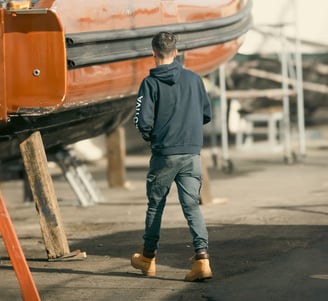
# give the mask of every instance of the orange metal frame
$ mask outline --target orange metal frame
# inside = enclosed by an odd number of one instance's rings
[[[15,112],[21,107],[30,108],[55,107],[60,105],[65,98],[67,87],[67,74],[64,32],[58,16],[53,12],[49,10],[38,10],[33,12],[29,10],[15,11],[8,11],[1,8],[0,13],[1,22],[0,33],[1,37],[0,58],[0,78],[1,82],[0,107],[0,119],[5,120],[7,112]]]
[[[36,301],[41,300],[30,271],[28,266],[23,252],[19,242],[8,212],[1,194],[0,195],[0,231],[16,274],[19,284],[21,288],[22,295],[24,300],[34,300]]]

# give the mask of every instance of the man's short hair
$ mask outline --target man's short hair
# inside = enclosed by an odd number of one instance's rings
[[[154,36],[152,40],[152,47],[154,52],[162,59],[166,57],[171,55],[176,49],[176,44],[177,40],[175,35],[173,33],[167,32],[160,32]]]

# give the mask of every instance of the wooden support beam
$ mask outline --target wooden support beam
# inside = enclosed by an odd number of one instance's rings
[[[107,171],[108,183],[109,187],[118,188],[125,187],[126,183],[125,157],[126,156],[125,133],[124,128],[120,127],[115,130],[109,135],[107,137],[107,154],[108,166]]]
[[[247,99],[262,98],[260,97],[272,98],[270,99],[281,101],[285,93],[283,89],[277,88],[275,89],[258,89],[236,90],[228,90],[226,91],[226,95],[227,99],[236,99],[240,100]],[[217,86],[212,84],[208,79],[204,78],[203,77],[203,81],[206,89],[208,93],[210,93],[212,97],[219,97],[221,96],[220,92],[220,88]],[[296,91],[292,89],[288,89],[287,93],[288,95],[289,96],[296,95]]]
[[[210,186],[210,177],[209,177],[207,168],[206,159],[201,152],[201,165],[202,171],[201,169],[202,177],[202,185],[200,193],[200,204],[203,205],[214,203],[213,202]]]
[[[39,132],[35,132],[20,144],[20,148],[24,163],[25,168],[35,204],[38,212],[43,237],[47,254],[49,259],[61,257],[70,253],[68,242],[64,231],[53,183],[48,168],[47,160],[42,139]]]
[[[236,99],[241,100],[245,99],[264,98],[262,97],[273,99],[271,100],[276,100],[281,101],[285,93],[282,89],[250,89],[246,90],[231,90],[226,92],[227,98],[230,99]],[[287,95],[290,96],[296,95],[296,91],[291,89],[287,89]]]
[[[283,76],[279,74],[258,69],[252,68],[246,71],[247,74],[256,77],[266,79],[281,83],[283,80]],[[328,93],[328,85],[316,83],[311,82],[303,81],[302,86],[303,84],[303,89],[306,90],[319,93],[326,94]],[[292,85],[296,85],[296,80],[294,79],[290,79],[289,77],[288,82],[288,83]]]

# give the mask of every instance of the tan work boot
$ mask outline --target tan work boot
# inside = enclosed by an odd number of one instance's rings
[[[136,269],[140,269],[145,276],[155,276],[156,272],[155,257],[153,258],[148,258],[139,253],[136,253],[132,255],[131,260],[131,265]]]
[[[195,261],[190,272],[185,276],[185,281],[201,281],[207,279],[211,279],[213,275],[210,267],[208,254],[204,253],[205,254],[196,254],[194,257]]]

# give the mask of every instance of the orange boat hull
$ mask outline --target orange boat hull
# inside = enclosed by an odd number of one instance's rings
[[[251,25],[250,4],[242,0],[207,0],[196,2],[185,0],[140,0],[136,1],[98,0],[89,1],[73,0],[35,0],[31,9],[0,9],[1,26],[0,74],[0,138],[18,144],[20,139],[14,142],[13,137],[21,136],[40,129],[47,148],[63,145],[110,131],[128,119],[133,110],[134,98],[141,81],[154,66],[150,45],[152,35],[161,30],[171,31],[177,33],[180,58],[186,67],[202,75],[209,73],[234,56],[242,42],[244,34]]]

